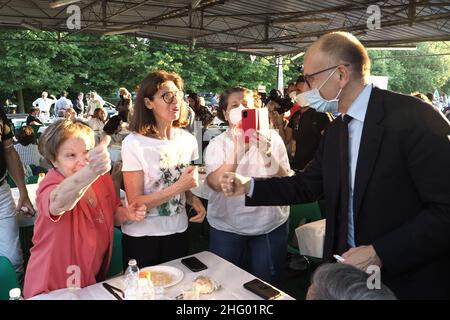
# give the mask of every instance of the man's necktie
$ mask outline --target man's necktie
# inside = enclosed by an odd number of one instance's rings
[[[348,128],[348,123],[352,120],[352,116],[344,115],[344,118],[340,117],[339,144],[339,155],[340,185],[340,209],[337,220],[337,240],[335,248],[337,254],[342,254],[348,250],[347,234],[348,232],[348,220],[349,192],[349,152],[348,143],[349,139]]]

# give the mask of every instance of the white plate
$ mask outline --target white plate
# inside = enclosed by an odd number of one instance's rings
[[[172,282],[169,283],[163,286],[165,288],[178,284],[183,279],[184,275],[183,271],[177,268],[169,266],[154,266],[150,267],[147,267],[142,269],[141,271],[160,272],[164,272],[170,274],[172,277]]]

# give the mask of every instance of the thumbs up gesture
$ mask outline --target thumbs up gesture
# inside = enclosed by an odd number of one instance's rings
[[[89,166],[93,172],[97,175],[101,175],[106,173],[110,171],[111,167],[111,162],[108,150],[107,149],[111,139],[109,135],[105,135],[100,142],[96,147],[89,151],[88,156]]]
[[[199,186],[199,179],[198,168],[195,166],[190,166],[186,168],[185,168],[178,181],[176,182],[179,186],[182,191],[186,191]]]

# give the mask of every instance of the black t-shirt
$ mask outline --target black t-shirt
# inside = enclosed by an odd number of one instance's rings
[[[330,114],[317,112],[315,109],[309,108],[303,113],[299,110],[292,115],[288,125],[293,131],[293,137],[296,142],[296,149],[292,165],[293,169],[302,170],[313,157],[319,145],[321,137],[322,137],[321,132],[326,129],[333,118]]]
[[[3,149],[3,142],[9,139],[13,138],[14,135],[11,126],[10,122],[3,110],[0,109],[0,149],[1,147],[0,154],[0,180],[4,177],[6,172],[6,168],[5,153]]]
[[[36,122],[40,124],[40,125],[44,125],[43,124],[40,119],[39,119],[36,117],[32,115],[29,115],[26,120],[26,124],[27,126],[31,125],[32,122]]]

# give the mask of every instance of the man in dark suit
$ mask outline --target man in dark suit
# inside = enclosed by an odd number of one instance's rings
[[[390,287],[399,299],[450,299],[450,172],[447,168],[450,161],[450,124],[440,113],[416,98],[372,87],[368,82],[370,63],[366,50],[355,37],[348,33],[338,32],[324,35],[310,47],[305,56],[304,72],[309,88],[304,97],[309,101],[310,106],[320,111],[337,111],[341,114],[330,125],[314,158],[303,171],[295,176],[262,180],[239,176],[233,173],[225,173],[221,178],[221,185],[226,195],[247,194],[246,205],[284,205],[314,201],[324,195],[326,207],[326,229],[324,251],[324,259],[331,260],[333,254],[342,254],[344,262],[365,270],[372,264],[381,268],[381,281]]]

